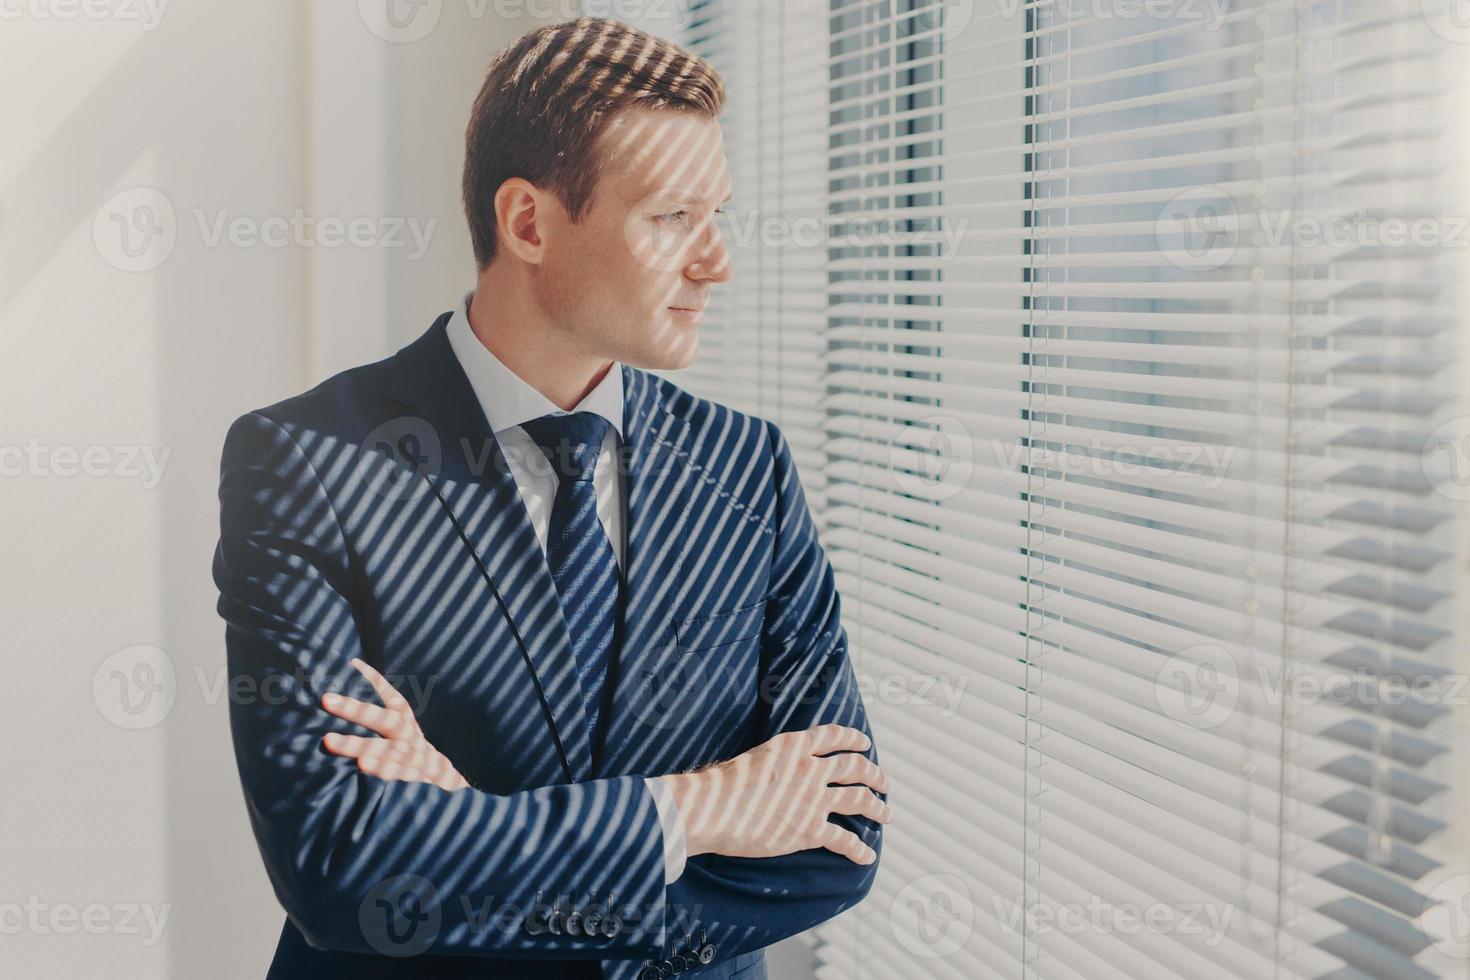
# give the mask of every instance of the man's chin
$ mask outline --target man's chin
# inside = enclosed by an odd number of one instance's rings
[[[697,359],[698,349],[697,332],[691,333],[689,342],[673,352],[672,358],[674,362],[663,370],[679,370],[690,366]]]
[[[633,366],[648,370],[672,371],[686,368],[694,362],[698,353],[698,331],[691,331],[686,334],[678,336],[671,343],[642,350],[636,360],[630,359],[626,362]]]

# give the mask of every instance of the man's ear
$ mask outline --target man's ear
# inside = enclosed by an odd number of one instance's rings
[[[502,183],[496,193],[494,202],[497,219],[497,248],[507,252],[530,264],[540,264],[544,256],[546,235],[549,227],[550,209],[557,206],[552,197],[523,178],[510,178]]]

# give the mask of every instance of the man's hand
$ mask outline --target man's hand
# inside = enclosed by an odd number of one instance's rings
[[[333,693],[324,694],[321,702],[324,709],[335,716],[376,732],[382,738],[372,738],[329,732],[323,738],[324,747],[334,754],[355,759],[361,772],[389,780],[416,781],[432,783],[446,790],[464,789],[469,785],[445,756],[433,747],[424,735],[406,699],[375,669],[355,657],[351,663],[370,683],[382,701],[382,707]]]
[[[874,792],[887,792],[888,781],[881,769],[861,753],[870,747],[864,732],[830,723],[802,731],[782,733],[731,760],[700,771],[660,777],[669,784],[685,826],[689,856],[711,853],[742,857],[772,857],[823,846],[860,864],[872,864],[877,854],[852,833],[827,819],[830,813],[861,815],[886,824],[891,818],[891,810]]]

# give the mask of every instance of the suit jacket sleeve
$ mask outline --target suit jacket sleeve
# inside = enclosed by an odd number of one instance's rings
[[[774,553],[763,632],[759,712],[751,747],[781,733],[836,722],[872,734],[849,656],[831,564],[822,549],[787,445],[777,426],[768,422],[777,499]],[[717,959],[762,947],[815,926],[857,903],[869,892],[879,863],[863,866],[825,849],[810,849],[779,857],[752,859],[706,854],[689,857],[684,874],[669,888],[671,943],[677,945],[703,930],[717,947]],[[881,825],[863,816],[833,815],[828,818],[858,835],[868,846],[881,855]],[[866,756],[877,762],[875,741]]]
[[[414,953],[546,958],[627,959],[656,954],[665,942],[663,842],[655,805],[643,778],[632,775],[499,795],[468,789],[450,792],[425,783],[386,781],[360,773],[354,761],[326,753],[319,740],[327,730],[370,735],[319,707],[322,692],[347,690],[357,677],[350,658],[370,659],[357,618],[353,563],[334,506],[292,433],[260,413],[237,418],[225,441],[220,471],[221,533],[212,564],[226,636],[231,691],[258,692],[258,696],[232,696],[229,708],[233,745],[252,827],[277,897],[309,943],[319,948],[366,953]],[[575,936],[548,931],[546,911],[557,896],[563,909],[615,907],[617,935]],[[422,924],[407,940],[384,915],[400,913]]]

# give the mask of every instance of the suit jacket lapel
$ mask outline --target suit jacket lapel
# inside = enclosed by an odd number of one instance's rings
[[[666,410],[655,376],[624,365],[624,460],[627,524],[623,602],[623,632],[605,733],[604,746],[596,773],[600,778],[637,772],[640,754],[658,734],[661,686],[677,656],[669,626],[674,603],[680,591],[679,570],[685,553],[691,475],[688,460],[688,423]]]
[[[390,395],[404,407],[398,422],[420,442],[430,442],[422,451],[423,463],[415,467],[429,483],[479,565],[482,574],[512,624],[520,655],[524,658],[555,740],[567,782],[590,779],[592,761],[583,698],[569,635],[553,579],[516,484],[469,381],[451,347],[445,330],[450,317],[446,312],[426,333],[395,356],[390,364]]]

